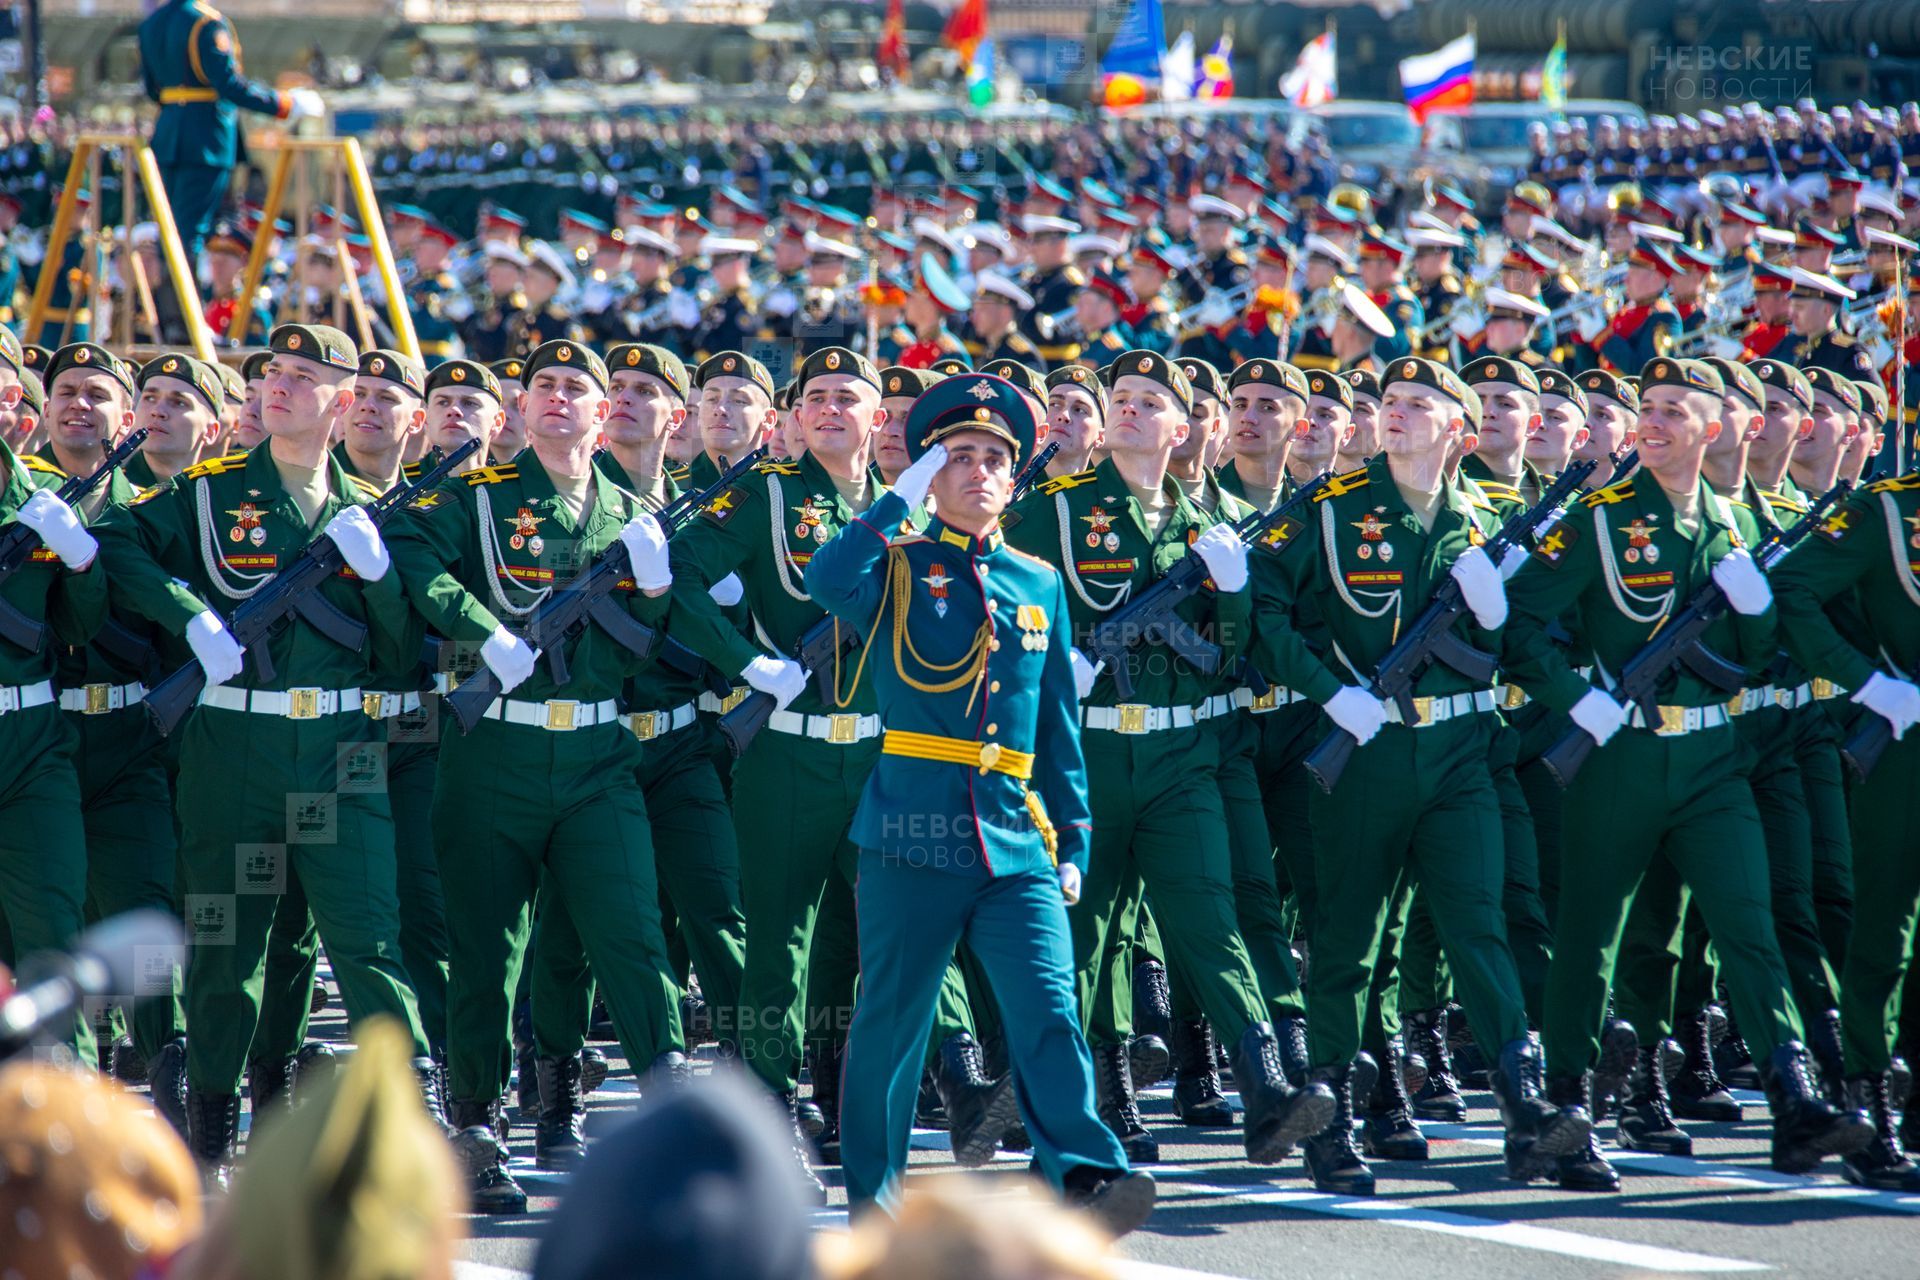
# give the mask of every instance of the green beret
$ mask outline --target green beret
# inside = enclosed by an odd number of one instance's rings
[[[1045,378],[1037,371],[1022,362],[1008,357],[987,362],[980,367],[979,372],[1003,378],[1041,402],[1045,401],[1047,389]]]
[[[1116,362],[1109,362],[1108,364],[1101,366],[1094,371],[1104,387],[1111,388],[1114,379]]]
[[[729,350],[716,353],[700,364],[693,378],[693,385],[703,388],[715,377],[730,377],[746,379],[756,385],[771,399],[776,391],[771,374],[763,363],[738,351]]]
[[[427,395],[440,388],[477,389],[489,395],[504,405],[505,397],[498,379],[488,366],[464,359],[445,361],[433,369],[426,379],[425,388]]]
[[[362,355],[359,362],[359,376],[377,378],[396,383],[417,395],[425,395],[425,369],[419,362],[396,351],[384,349],[375,349]]]
[[[14,369],[16,373],[24,372],[26,368],[25,358],[19,339],[10,328],[0,325],[0,360]]]
[[[176,353],[160,355],[139,368],[136,378],[136,385],[143,390],[152,379],[160,377],[172,378],[187,384],[201,397],[211,411],[218,413],[224,395],[219,377],[209,366],[189,356]]]
[[[516,357],[490,362],[487,366],[502,383],[509,381],[521,381],[525,368],[525,360]]]
[[[1804,371],[1807,380],[1814,392],[1827,394],[1840,401],[1845,407],[1856,412],[1860,410],[1861,404],[1858,386],[1843,374],[1821,367],[1813,367]]]
[[[1188,378],[1196,398],[1206,396],[1224,403],[1229,398],[1226,381],[1215,366],[1206,360],[1195,357],[1181,357],[1176,362]]]
[[[690,375],[684,363],[677,355],[657,345],[640,343],[619,344],[609,350],[607,359],[610,372],[631,370],[653,376],[666,383],[683,402],[690,388]]]
[[[294,355],[350,372],[358,372],[358,351],[352,340],[339,329],[326,325],[284,324],[272,329],[268,345],[270,351]]]
[[[271,352],[264,350],[257,350],[247,356],[241,366],[241,375],[244,381],[249,383],[263,379],[266,365],[271,357]]]
[[[246,396],[246,382],[240,373],[232,367],[224,363],[216,363],[212,366],[221,381],[223,392],[227,400],[236,405],[243,404]]]
[[[1296,366],[1283,362],[1261,358],[1244,362],[1231,372],[1227,380],[1230,390],[1236,390],[1245,385],[1256,384],[1275,387],[1292,394],[1305,403],[1311,394],[1306,374]]]
[[[1719,374],[1727,393],[1738,392],[1760,410],[1765,410],[1765,388],[1756,374],[1747,366],[1722,357],[1705,357],[1701,360]]]
[[[796,383],[790,379],[782,384],[773,397],[773,403],[775,408],[783,412],[791,411],[794,406]]]
[[[1306,372],[1309,395],[1337,401],[1350,412],[1353,407],[1352,388],[1337,372],[1316,370]]]
[[[915,399],[907,415],[904,431],[906,448],[911,458],[918,459],[932,445],[953,434],[973,430],[986,431],[1007,441],[1012,448],[1016,465],[1021,457],[1030,455],[1040,426],[1031,402],[1011,381],[988,374],[971,372],[946,378]]]
[[[1589,412],[1593,398],[1604,398],[1612,400],[1630,412],[1636,414],[1639,410],[1639,400],[1636,388],[1631,382],[1611,372],[1597,369],[1582,373],[1577,381],[1588,397]]]
[[[1501,382],[1515,385],[1538,396],[1542,388],[1539,378],[1532,368],[1516,360],[1500,356],[1480,355],[1467,362],[1459,373],[1469,387],[1490,382]]]
[[[1410,383],[1436,391],[1453,400],[1468,412],[1470,423],[1477,429],[1482,411],[1479,397],[1458,373],[1433,361],[1417,357],[1407,357],[1393,362],[1381,379],[1383,394],[1386,388],[1396,383]]]
[[[22,393],[21,404],[37,416],[45,412],[45,391],[39,375],[29,369],[20,370],[19,376]]]
[[[930,369],[944,376],[951,376],[972,371],[971,359],[963,355],[955,355],[936,360],[930,365]]]
[[[1643,397],[1650,388],[1660,385],[1669,385],[1688,390],[1703,390],[1718,396],[1724,396],[1725,385],[1717,371],[1700,360],[1661,357],[1647,363],[1639,375],[1639,387]]]
[[[817,377],[837,375],[845,375],[868,383],[878,391],[881,386],[877,369],[867,358],[846,348],[834,346],[821,349],[808,356],[796,375],[796,396],[803,395],[809,381]]]
[[[1559,396],[1576,404],[1583,416],[1590,411],[1590,404],[1585,391],[1580,386],[1569,374],[1557,368],[1550,368],[1536,371],[1541,394]]]
[[[1877,424],[1885,422],[1888,414],[1890,403],[1884,386],[1877,380],[1865,380],[1855,379],[1854,384],[1860,393],[1863,413],[1872,415]]]
[[[60,374],[70,369],[105,372],[124,387],[131,398],[136,389],[133,372],[122,360],[101,346],[88,342],[67,344],[53,353],[42,375],[45,385],[50,388]]]
[[[923,393],[941,380],[943,376],[929,369],[920,369],[897,365],[892,365],[880,370],[882,397],[914,397]]]
[[[549,368],[565,368],[582,372],[592,379],[604,393],[610,388],[607,367],[602,359],[585,344],[568,339],[557,339],[542,343],[526,358],[523,382],[530,383],[537,373]]]
[[[32,371],[43,371],[50,362],[53,353],[49,348],[35,344],[23,344],[21,348],[23,370]]]
[[[1135,348],[1123,354],[1113,362],[1114,382],[1126,376],[1144,377],[1165,387],[1179,403],[1184,412],[1191,414],[1193,407],[1193,386],[1180,367],[1159,353]]]
[[[1106,388],[1098,373],[1081,364],[1073,364],[1054,369],[1046,376],[1045,383],[1049,390],[1065,386],[1079,389],[1091,398],[1095,408],[1103,420],[1106,413]]]
[[[1355,368],[1347,371],[1341,375],[1350,388],[1356,401],[1363,395],[1376,401],[1380,400],[1382,388],[1379,376],[1370,370]]]
[[[1803,410],[1810,410],[1813,403],[1813,388],[1805,375],[1793,365],[1784,361],[1772,359],[1761,359],[1748,366],[1763,385],[1777,388],[1790,394],[1798,401]]]

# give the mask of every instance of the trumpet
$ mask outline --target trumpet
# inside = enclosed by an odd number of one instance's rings
[[[1300,321],[1303,330],[1309,331],[1329,325],[1339,314],[1341,304],[1340,281],[1316,291],[1310,296],[1302,310]]]
[[[1202,299],[1176,312],[1176,325],[1183,330],[1197,323],[1205,323],[1212,327],[1230,322],[1254,296],[1254,288],[1250,280],[1228,289],[1209,288]]]

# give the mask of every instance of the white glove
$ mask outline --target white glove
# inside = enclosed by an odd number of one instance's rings
[[[1471,546],[1455,560],[1450,570],[1451,576],[1457,581],[1478,625],[1485,630],[1494,630],[1503,625],[1509,614],[1502,572],[1479,546]]]
[[[667,315],[670,322],[674,327],[689,329],[697,327],[701,320],[701,309],[698,301],[693,295],[682,289],[675,289],[670,292],[667,304]]]
[[[242,669],[242,648],[227,630],[218,616],[209,609],[193,617],[186,626],[186,638],[205,675],[209,687],[218,686],[237,676]]]
[[[892,487],[892,492],[903,499],[910,509],[920,506],[924,501],[934,476],[946,463],[949,453],[943,444],[934,444],[899,475]]]
[[[86,568],[94,558],[97,548],[96,540],[84,528],[72,508],[54,492],[43,488],[33,492],[16,513],[17,520],[35,531],[44,545],[60,557],[69,568],[78,571]]]
[[[1075,646],[1070,651],[1070,657],[1077,698],[1083,701],[1089,696],[1104,665],[1104,661],[1098,664],[1093,663]]]
[[[580,309],[592,314],[596,314],[606,311],[613,304],[614,296],[611,288],[605,281],[596,279],[588,282],[581,291],[580,302]]]
[[[373,523],[363,507],[355,505],[342,509],[327,524],[323,532],[340,550],[343,556],[356,575],[366,582],[376,582],[383,578],[390,568],[390,557],[379,530]]]
[[[1388,721],[1386,704],[1366,690],[1356,686],[1344,686],[1323,707],[1336,724],[1351,735],[1362,745],[1371,740]]]
[[[1082,878],[1078,866],[1072,863],[1062,863],[1057,866],[1057,874],[1065,902],[1069,907],[1076,904],[1080,899]]]
[[[723,607],[730,607],[740,602],[744,595],[743,585],[736,573],[729,573],[726,577],[713,584],[709,589],[708,594],[715,603]]]
[[[525,681],[534,671],[537,654],[526,642],[503,626],[498,626],[479,651],[481,659],[497,678],[503,695]]]
[[[1190,551],[1202,558],[1218,591],[1225,593],[1237,592],[1245,588],[1248,580],[1247,549],[1239,534],[1231,525],[1222,523],[1207,529],[1191,545]]]
[[[1768,581],[1747,550],[1740,547],[1714,564],[1710,573],[1714,582],[1719,585],[1735,612],[1748,616],[1761,615],[1771,606],[1773,599]]]
[[[1216,328],[1233,323],[1240,313],[1224,291],[1216,287],[1208,289],[1198,307],[1195,318],[1198,323],[1209,328]]]
[[[1485,315],[1477,308],[1461,306],[1454,309],[1449,315],[1449,328],[1453,335],[1464,341],[1483,332],[1485,325]]]
[[[1573,317],[1576,333],[1583,342],[1590,343],[1604,331],[1610,322],[1603,308],[1595,307],[1582,307],[1574,312]]]
[[[1528,552],[1522,547],[1517,544],[1509,546],[1498,567],[1503,582],[1511,579],[1528,560]]]
[[[806,674],[799,664],[790,659],[773,657],[763,655],[752,660],[741,673],[741,678],[754,689],[772,695],[776,700],[777,709],[783,710],[805,690]]]
[[[1629,715],[1628,709],[1603,690],[1592,688],[1571,709],[1569,714],[1574,723],[1602,746],[1627,722]]]
[[[792,288],[782,285],[771,290],[762,301],[761,310],[763,315],[775,318],[785,318],[793,315],[799,306],[799,297]]]
[[[289,104],[285,119],[290,125],[304,118],[323,118],[326,110],[324,102],[318,93],[310,88],[297,88],[289,91]]]
[[[1893,737],[1897,741],[1920,720],[1920,687],[1908,681],[1894,678],[1876,671],[1851,697],[1851,701],[1860,704],[1889,721],[1892,727]]]
[[[628,553],[636,585],[643,591],[660,591],[672,585],[672,574],[669,566],[666,535],[652,513],[643,512],[629,520],[622,528],[619,536]]]

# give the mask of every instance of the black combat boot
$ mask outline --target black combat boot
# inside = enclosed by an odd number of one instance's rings
[[[1115,1045],[1092,1046],[1097,1113],[1119,1141],[1131,1164],[1150,1164],[1159,1161],[1158,1141],[1146,1129],[1138,1110],[1131,1079],[1128,1057],[1123,1046]],[[950,1124],[953,1114],[950,1104],[948,1109]]]
[[[584,1045],[580,1053],[582,1072],[581,1089],[583,1096],[591,1094],[602,1086],[610,1073],[610,1066],[604,1051],[593,1045]]]
[[[694,1080],[693,1062],[684,1052],[670,1049],[659,1053],[648,1067],[641,1080],[643,1094],[685,1088]]]
[[[291,1107],[294,1099],[297,1074],[296,1059],[290,1057],[257,1059],[249,1062],[247,1069],[247,1089],[251,1105],[252,1123],[256,1130],[263,1121],[270,1122],[277,1111]]]
[[[801,1187],[813,1205],[825,1205],[827,1191],[813,1169],[812,1141],[803,1128],[797,1114],[797,1093],[790,1091],[779,1096],[778,1100],[788,1119],[790,1144],[801,1179]]]
[[[1326,1089],[1333,1097],[1333,1109],[1325,1128],[1302,1143],[1306,1165],[1316,1189],[1325,1193],[1353,1196],[1369,1196],[1375,1193],[1375,1178],[1354,1142],[1352,1094],[1353,1064],[1316,1068],[1309,1073],[1309,1088]]]
[[[508,1151],[498,1136],[500,1099],[490,1101],[454,1100],[449,1104],[449,1122],[454,1131],[450,1144],[467,1182],[468,1197],[474,1213],[491,1215],[519,1214],[526,1212],[527,1200],[525,1192],[507,1171]]]
[[[515,1059],[515,1101],[519,1122],[524,1125],[537,1124],[541,1109],[541,1103],[536,1066],[537,1053],[529,1003],[523,1000],[516,1003],[511,1014],[512,1043]]]
[[[1583,1106],[1556,1106],[1544,1098],[1542,1053],[1538,1045],[1530,1037],[1516,1039],[1504,1045],[1490,1074],[1490,1083],[1506,1132],[1505,1153],[1508,1178],[1519,1181],[1557,1175],[1559,1158],[1583,1150],[1592,1129],[1591,1113]]]
[[[1799,1042],[1789,1042],[1776,1048],[1761,1067],[1762,1081],[1774,1119],[1771,1164],[1776,1171],[1800,1174],[1813,1170],[1825,1156],[1850,1154],[1864,1150],[1874,1139],[1874,1125],[1863,1112],[1843,1111],[1818,1095],[1813,1084],[1810,1054]]]
[[[1602,1153],[1596,1136],[1590,1131],[1581,1150],[1558,1158],[1557,1179],[1561,1189],[1592,1192],[1614,1192],[1620,1189],[1619,1175]],[[1549,1076],[1547,1083],[1547,1094],[1550,1104],[1563,1108],[1591,1106],[1587,1079],[1584,1074],[1579,1076],[1561,1075]]]
[[[1071,1170],[1064,1179],[1063,1196],[1068,1205],[1090,1213],[1111,1237],[1116,1239],[1129,1233],[1145,1223],[1152,1211],[1156,1194],[1156,1186],[1150,1174],[1140,1170],[1123,1171],[1082,1166]]]
[[[1397,1036],[1388,1040],[1384,1062],[1378,1069],[1376,1079],[1368,1095],[1362,1126],[1362,1142],[1367,1155],[1384,1160],[1423,1161],[1429,1159],[1429,1143],[1412,1118],[1412,1104],[1401,1066],[1404,1050],[1403,1040]]]
[[[1151,1087],[1169,1076],[1172,1059],[1169,1044],[1158,1035],[1146,1034],[1133,1034],[1128,1037],[1126,1045],[1130,1072],[1135,1088]]]
[[[239,1094],[220,1094],[206,1093],[189,1087],[186,1102],[188,1148],[200,1167],[205,1187],[210,1192],[227,1190],[230,1184],[238,1145],[241,1099]]]
[[[1230,1127],[1234,1120],[1232,1106],[1224,1096],[1215,1057],[1215,1043],[1211,1025],[1205,1019],[1175,1020],[1172,1029],[1173,1072],[1173,1109],[1184,1124],[1194,1127]]]
[[[689,1051],[714,1039],[711,1010],[701,993],[696,989],[683,994],[680,999],[683,1031]]]
[[[1762,1087],[1759,1069],[1736,1023],[1729,1014],[1726,1018],[1725,1034],[1712,1041],[1714,1059],[1717,1073],[1731,1089],[1757,1089]]]
[[[914,1126],[937,1131],[947,1131],[948,1120],[937,1088],[933,1069],[929,1067],[923,1070],[916,1106]]]
[[[1616,1141],[1623,1149],[1677,1156],[1692,1156],[1692,1138],[1675,1123],[1659,1053],[1656,1048],[1648,1047],[1639,1051],[1635,1068],[1629,1077],[1626,1095],[1618,1111],[1616,1123]]]
[[[992,1160],[1007,1129],[1019,1118],[1009,1076],[992,1081],[985,1073],[982,1051],[971,1035],[961,1031],[942,1042],[935,1066],[935,1083],[948,1118],[949,1141],[957,1164],[967,1167],[978,1167]]]
[[[580,1090],[581,1064],[577,1054],[563,1057],[540,1056],[535,1059],[535,1070],[541,1103],[535,1134],[535,1159],[537,1167],[546,1170],[563,1170],[575,1167],[585,1156],[584,1122],[585,1108]]]
[[[1441,1007],[1412,1012],[1405,1021],[1410,1057],[1419,1057],[1424,1064],[1425,1080],[1414,1092],[1412,1112],[1417,1119],[1459,1123],[1467,1119],[1467,1106],[1460,1092],[1460,1084],[1454,1074],[1451,1054],[1448,1043],[1447,1009]]]
[[[310,992],[310,1016],[316,1015],[323,1011],[329,1005],[330,995],[324,982],[316,972]]]
[[[1603,1027],[1600,1039],[1600,1056],[1591,1073],[1591,1100],[1594,1108],[1593,1119],[1597,1121],[1614,1112],[1624,1096],[1638,1061],[1640,1046],[1636,1030],[1631,1023],[1619,1018],[1609,1018]]]
[[[1276,1036],[1279,1042],[1282,1068],[1286,1079],[1293,1088],[1300,1089],[1307,1085],[1310,1068],[1307,1044],[1306,1023],[1304,1018],[1283,1018],[1274,1023]]]
[[[1150,959],[1135,965],[1133,971],[1133,1027],[1138,1034],[1155,1038],[1163,1045],[1170,1044],[1173,1018],[1169,981],[1166,967],[1159,961]],[[1136,1078],[1136,1085],[1145,1085],[1152,1082]]]
[[[1848,1106],[1839,1010],[1827,1008],[1819,1016],[1806,1021],[1807,1047],[1818,1069],[1819,1094],[1838,1110],[1847,1110]]]
[[[430,1055],[412,1059],[411,1064],[420,1087],[423,1106],[430,1121],[444,1134],[450,1130],[443,1100],[441,1076],[434,1060]]]
[[[823,1120],[823,1130],[813,1143],[821,1164],[837,1166],[840,1162],[840,1101],[841,1073],[845,1043],[816,1041],[808,1047],[813,1100],[820,1109]]]
[[[147,1065],[147,1080],[155,1109],[171,1125],[183,1140],[188,1136],[187,1098],[186,1041],[178,1037],[163,1044]]]
[[[1890,1073],[1853,1076],[1848,1082],[1849,1100],[1855,1108],[1866,1113],[1874,1126],[1874,1138],[1866,1148],[1843,1158],[1843,1174],[1847,1181],[1866,1188],[1910,1193],[1920,1191],[1920,1168],[1902,1152],[1896,1140],[1892,1111]]]
[[[1704,1010],[1684,1017],[1674,1029],[1684,1055],[1681,1071],[1668,1080],[1672,1112],[1680,1118],[1733,1124],[1742,1120],[1742,1108],[1716,1072],[1711,1046],[1709,1018]]]
[[[1244,1113],[1243,1145],[1249,1159],[1258,1163],[1273,1163],[1286,1158],[1297,1144],[1325,1130],[1336,1103],[1331,1091],[1311,1082],[1304,1088],[1296,1089],[1286,1079],[1280,1042],[1272,1025],[1262,1022],[1249,1026],[1229,1055]],[[1351,1122],[1351,1101],[1349,1097],[1348,1118]]]

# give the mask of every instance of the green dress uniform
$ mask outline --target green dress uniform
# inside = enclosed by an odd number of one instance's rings
[[[448,1049],[451,1118],[458,1127],[482,1122],[506,1087],[511,1005],[528,942],[535,891],[547,880],[557,889],[601,980],[627,1058],[642,1068],[684,1048],[678,1002],[665,951],[647,809],[639,789],[604,785],[609,769],[631,775],[642,751],[616,710],[621,688],[646,662],[591,625],[565,642],[570,680],[559,685],[545,662],[507,697],[498,698],[470,734],[444,735],[431,817],[450,930]],[[615,541],[641,507],[636,498],[602,479],[579,518],[569,510],[535,453],[524,449],[511,463],[475,470],[415,499],[388,536],[394,563],[410,600],[432,629],[457,646],[480,646],[506,621],[521,620]],[[534,1041],[542,1059],[578,1059],[586,1020],[566,1004],[534,1002]],[[616,596],[639,623],[658,628],[669,613],[668,597],[652,598],[628,586]]]
[[[180,729],[178,797],[190,954],[185,978],[191,1092],[204,1098],[216,1131],[223,1101],[237,1123],[239,1084],[260,1015],[263,962],[286,871],[300,876],[352,1020],[383,1014],[399,1018],[423,1059],[428,1050],[400,953],[393,822],[373,723],[365,714],[363,691],[411,664],[414,629],[397,577],[364,583],[345,570],[320,588],[328,602],[369,628],[366,653],[348,651],[297,619],[267,641],[275,677],[262,681],[252,671],[207,691]],[[213,603],[230,612],[300,553],[338,511],[376,496],[327,459],[326,496],[311,527],[285,489],[268,444],[201,463],[105,515],[99,533],[120,606],[176,635]],[[190,1117],[201,1123],[200,1106],[190,1097]]]
[[[807,585],[844,623],[893,637],[870,669],[885,734],[883,752],[865,786],[850,836],[860,849],[858,889],[862,981],[844,1067],[842,1159],[850,1202],[898,1205],[924,1054],[943,977],[963,937],[989,978],[1001,1010],[1017,1095],[1042,1174],[1058,1189],[1077,1168],[1125,1170],[1120,1144],[1095,1115],[1091,1059],[1080,1030],[1073,983],[1073,952],[1055,861],[1086,868],[1091,823],[1076,714],[1065,591],[1053,566],[1008,547],[997,531],[976,537],[931,520],[924,533],[893,536],[909,513],[905,500],[889,492],[820,550],[808,568]]]
[[[76,734],[56,699],[54,683],[58,646],[84,644],[106,617],[108,584],[105,564],[96,562],[80,573],[71,572],[52,551],[41,545],[0,587],[0,598],[29,620],[49,625],[53,635],[31,654],[8,642],[0,646],[0,735],[8,747],[0,790],[0,911],[10,944],[0,958],[11,967],[26,955],[65,947],[81,929],[88,886],[87,842],[75,756]],[[64,473],[40,460],[20,457],[0,441],[0,467],[4,467],[4,488],[0,488],[0,516],[8,523],[35,490],[58,488]],[[94,1038],[85,1018],[77,1014],[56,1036],[90,1066],[95,1060]]]

